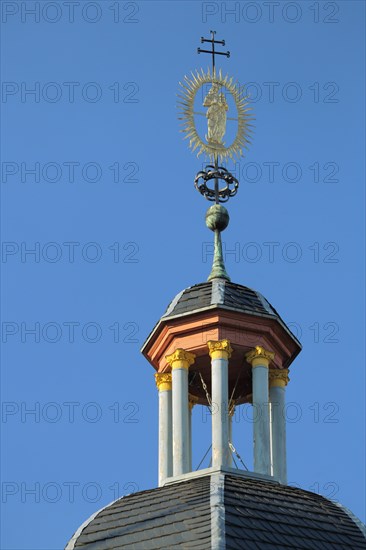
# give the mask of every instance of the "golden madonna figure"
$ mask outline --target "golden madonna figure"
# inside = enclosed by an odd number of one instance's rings
[[[212,86],[204,100],[203,106],[208,108],[206,115],[208,123],[208,132],[205,137],[208,143],[218,146],[224,146],[223,138],[226,131],[226,123],[228,107],[224,93],[219,93],[220,85],[214,82],[213,81]]]

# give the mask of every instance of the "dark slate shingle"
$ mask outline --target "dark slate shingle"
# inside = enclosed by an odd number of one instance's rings
[[[295,488],[267,482],[227,475],[225,479],[225,505],[226,523],[236,527],[226,532],[227,548],[241,541],[251,541],[258,543],[262,549],[271,548],[321,549],[334,550],[338,548],[353,550],[366,548],[366,540],[360,530],[348,515],[340,508],[330,501],[319,495]],[[253,523],[248,526],[248,515]]]
[[[247,287],[237,284],[225,281],[220,282],[222,292],[215,294],[214,290],[217,283],[216,280],[195,285],[184,290],[177,300],[177,296],[168,307],[166,312],[163,317],[167,317],[180,315],[195,311],[199,309],[208,308],[216,306],[225,309],[233,309],[244,312],[248,312],[274,316],[279,317],[278,313],[269,303],[266,299],[257,292]]]
[[[154,550],[166,548],[197,548],[196,541],[201,540],[199,548],[210,548],[211,529],[210,524],[210,478],[197,478],[180,484],[132,494],[119,500],[99,513],[84,529],[76,541],[75,548],[81,548],[87,550],[117,549],[127,548],[138,550]]]
[[[228,473],[222,476],[222,504],[225,509],[225,538],[227,550],[241,549],[278,550],[294,549],[301,550],[366,550],[366,538],[359,527],[346,511],[320,495],[280,484]],[[88,550],[161,550],[177,548],[187,550],[210,550],[216,541],[211,541],[211,528],[215,517],[211,503],[211,476],[202,476],[155,489],[132,494],[120,499],[100,512],[82,530],[75,543],[75,549]],[[214,483],[217,490],[217,478]]]

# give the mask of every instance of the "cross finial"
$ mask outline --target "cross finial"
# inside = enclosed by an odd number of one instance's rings
[[[230,57],[230,53],[229,51],[225,52],[219,52],[215,50],[215,44],[219,44],[223,46],[225,46],[225,40],[215,40],[215,37],[216,31],[210,31],[211,35],[211,39],[206,39],[203,37],[201,37],[201,43],[203,43],[208,42],[212,44],[212,49],[210,50],[206,50],[199,48],[197,50],[198,54],[203,53],[208,53],[212,55],[212,64],[213,74],[215,71],[215,55],[223,55],[227,57]]]

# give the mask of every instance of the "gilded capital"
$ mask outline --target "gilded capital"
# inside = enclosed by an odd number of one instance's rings
[[[270,387],[286,387],[290,379],[288,375],[288,369],[275,369],[271,368],[270,370],[269,368],[269,381]]]
[[[260,346],[256,346],[253,350],[250,351],[245,354],[246,360],[253,366],[251,367],[262,366],[268,367],[270,362],[274,359],[275,353],[267,350]]]
[[[198,400],[198,397],[194,396],[190,394],[188,396],[188,402],[190,411],[192,411],[193,407],[197,404]]]
[[[155,376],[156,385],[159,391],[171,390],[172,388],[172,377],[171,373],[156,373]]]
[[[178,348],[175,352],[165,357],[168,364],[171,366],[172,370],[182,368],[188,369],[194,362],[196,356],[192,353],[188,352],[181,348]]]
[[[206,343],[209,349],[209,354],[212,359],[229,359],[233,351],[230,344],[230,340],[224,339],[223,340],[215,341],[211,340]]]

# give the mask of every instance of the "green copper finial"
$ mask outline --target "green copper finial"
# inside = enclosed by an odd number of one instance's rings
[[[230,278],[226,271],[223,258],[222,250],[221,231],[225,230],[229,223],[229,214],[225,207],[219,204],[215,204],[208,209],[206,213],[206,226],[215,233],[214,240],[214,255],[211,273],[210,274],[207,280],[210,281],[217,278],[225,279],[230,282]]]

